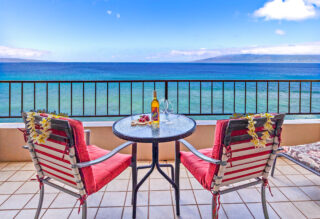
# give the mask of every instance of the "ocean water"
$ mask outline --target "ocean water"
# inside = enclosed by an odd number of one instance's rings
[[[0,63],[0,80],[137,80],[141,79],[145,80],[176,79],[228,79],[232,80],[247,79],[274,79],[278,80],[287,79],[320,79],[320,64],[300,64],[296,63],[282,64],[284,63],[276,64],[232,64],[188,63]]]
[[[219,80],[270,79],[278,80],[295,79],[320,79],[320,64],[212,64],[190,63],[0,63],[0,81],[15,80],[24,81],[39,80],[125,80],[202,79]],[[184,113],[213,113],[231,113],[236,112],[241,113],[250,112],[255,113],[257,104],[257,112],[264,112],[268,110],[272,112],[288,112],[289,93],[288,95],[289,85],[286,81],[279,84],[279,107],[278,103],[278,83],[269,83],[268,100],[267,99],[267,83],[258,83],[258,98],[256,98],[256,83],[246,83],[247,91],[245,95],[245,83],[224,83],[224,95],[222,91],[223,83],[201,83],[195,82],[190,84],[190,93],[191,99],[189,103],[189,84],[185,82],[179,83],[179,88],[177,92],[177,83],[169,83],[169,99],[171,103],[173,112]],[[96,88],[93,83],[85,83],[85,103],[83,107],[83,83],[75,83],[72,87],[72,101],[71,98],[71,83],[62,83],[60,87],[60,111],[70,115],[72,102],[72,115],[83,115],[83,109],[86,115],[103,115],[107,114],[111,115],[149,112],[150,105],[154,83],[132,83],[132,109],[131,106],[131,90],[130,83],[121,83],[119,88],[119,83],[97,83]],[[35,91],[32,84],[24,84],[23,91],[23,111],[34,109],[34,92],[36,102],[36,109],[46,109],[46,84],[37,84]],[[19,115],[22,108],[21,101],[21,83],[12,83],[11,88],[11,115]],[[0,83],[0,116],[5,116],[9,114],[9,83]],[[58,99],[58,83],[48,83],[48,111],[58,111],[59,106]],[[290,106],[291,112],[299,112],[300,94],[300,83],[290,83]],[[301,83],[301,112],[310,112],[310,83]],[[312,84],[312,112],[320,112],[320,83],[316,82]],[[164,83],[155,83],[160,101],[164,97]],[[192,116],[197,119],[214,119],[225,118],[229,116]],[[300,118],[320,118],[316,115],[287,116],[291,119]],[[81,120],[113,120],[118,118],[85,118]],[[1,122],[21,121],[18,119],[0,119]],[[96,103],[94,94],[96,89]],[[234,103],[234,94],[236,98]]]

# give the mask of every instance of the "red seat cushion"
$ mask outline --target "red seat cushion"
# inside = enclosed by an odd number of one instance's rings
[[[130,166],[131,162],[132,155],[122,154],[118,153],[104,162],[94,165],[90,166],[92,167],[93,175],[93,180],[95,183],[95,189],[94,187],[92,191],[89,191],[92,193],[98,191],[116,177],[120,174],[129,166]],[[89,153],[90,159],[91,160],[97,159],[98,158],[110,152],[110,151],[102,149],[94,145],[88,145],[87,148]]]
[[[190,172],[199,182],[200,184],[204,186],[206,183],[206,176],[208,172],[209,167],[209,163],[205,161],[204,161],[196,156],[191,152],[185,152],[181,151],[180,154],[180,158],[181,162]],[[210,149],[203,149],[199,150],[199,152],[209,157],[211,156],[212,152],[212,148],[208,148]]]
[[[210,190],[212,183],[214,175],[219,171],[219,165],[212,164],[205,161],[197,157],[191,152],[180,152],[181,156],[181,161],[183,164],[200,183],[205,189]],[[213,148],[198,150],[205,155],[214,159],[220,160],[221,159],[223,144],[224,137],[226,128],[228,124],[229,120],[218,120],[216,125],[215,132],[215,137],[214,144]]]

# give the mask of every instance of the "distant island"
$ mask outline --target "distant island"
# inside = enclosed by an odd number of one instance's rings
[[[28,59],[14,58],[0,58],[0,63],[18,63],[33,62],[43,62],[45,61],[39,60]]]
[[[245,54],[235,54],[233,55],[226,55],[203,59],[192,61],[192,63],[320,63],[320,55],[267,55]],[[12,58],[0,58],[0,63],[21,63],[44,62],[49,62],[51,61],[37,60],[32,59]]]
[[[228,55],[220,56],[204,59],[194,61],[194,62],[199,63],[320,63],[320,55],[266,55],[244,54],[236,54],[234,55]]]

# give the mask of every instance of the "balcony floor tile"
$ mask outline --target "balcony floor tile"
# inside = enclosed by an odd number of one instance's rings
[[[126,192],[105,192],[105,193],[100,206],[103,207],[117,207],[124,206],[126,194]]]
[[[20,211],[18,215],[14,218],[16,219],[23,219],[30,218],[34,218],[34,217],[36,213],[36,209],[28,209]]]
[[[269,177],[273,198],[266,189],[266,194],[268,202],[268,210],[270,218],[320,218],[320,177],[303,170],[298,166],[284,159],[278,159],[275,177]],[[29,162],[0,162],[0,218],[33,218],[38,204],[39,194],[38,195],[39,185],[35,178],[35,174],[33,164]],[[131,198],[132,194],[131,168],[128,169],[100,191],[88,197],[87,201],[88,207],[88,219],[95,218],[132,218]],[[178,218],[175,214],[175,193],[171,185],[167,182],[155,171],[139,189],[137,203],[137,219],[162,218]],[[211,218],[212,211],[211,207],[212,197],[211,193],[203,188],[193,176],[181,164],[180,190],[180,198],[181,218]],[[263,218],[261,203],[260,184],[252,187],[221,195],[221,204],[219,212],[219,218]],[[45,185],[45,195],[43,207],[41,214],[45,218],[81,218],[81,211],[78,216],[79,201],[75,197],[71,196],[49,186]],[[147,170],[142,169],[138,172],[140,180]],[[139,162],[138,165],[146,165],[150,162]],[[70,188],[58,182],[57,182],[61,187]],[[163,168],[166,173],[170,172],[168,168]],[[166,163],[175,163],[171,161]]]
[[[210,205],[198,205],[200,211],[201,217],[203,219],[212,219],[212,206]],[[218,214],[220,219],[227,219],[227,217],[224,210],[223,211],[223,206],[224,206],[222,203],[219,209],[219,214]]]
[[[103,208],[101,206],[98,210],[96,217],[96,219],[103,219],[108,218],[121,219],[122,214],[123,210],[123,208],[121,207],[113,207]]]
[[[150,191],[150,205],[172,205],[172,200],[170,191]]]
[[[18,171],[7,180],[9,181],[26,181],[31,178],[34,174],[34,171]]]
[[[48,209],[44,214],[42,218],[43,219],[51,219],[62,218],[60,219],[64,218],[68,218],[68,217],[70,214],[72,209],[64,208],[62,209]]]
[[[281,218],[300,219],[307,218],[290,202],[280,202],[278,203],[270,203],[270,204],[272,207],[277,213]]]
[[[170,219],[174,219],[173,207],[171,206],[150,206],[149,211],[149,218],[156,219],[164,219],[162,218]]]
[[[247,205],[250,211],[254,217],[255,218],[264,218],[264,215],[262,209],[262,203],[248,203]],[[278,219],[280,218],[276,213],[270,206],[271,205],[267,204],[268,214],[270,219]]]
[[[51,193],[53,194],[45,194],[45,197],[43,201],[43,208],[48,208],[53,201],[57,196],[59,194],[55,194]],[[39,194],[36,194],[28,203],[25,207],[26,209],[30,208],[35,209],[38,207],[39,198]]]
[[[33,194],[31,194],[26,195],[14,195],[10,196],[10,198],[5,201],[0,207],[0,209],[20,209],[24,207],[31,198],[32,198]]]
[[[0,211],[0,218],[14,218],[15,214],[16,216],[19,211],[20,210],[6,210],[4,211]]]
[[[196,206],[198,205],[184,205],[180,206],[180,217],[178,218],[185,219],[201,219],[201,218],[198,207]]]
[[[282,187],[278,189],[291,201],[301,201],[310,200],[310,198],[298,187]]]
[[[137,207],[136,212],[136,219],[147,219],[148,217],[148,207]],[[132,207],[125,207],[124,209],[122,218],[125,219],[131,219],[132,217]]]
[[[245,204],[224,204],[223,206],[229,219],[233,219],[244,218],[249,219],[254,217],[252,215],[248,209]]]
[[[307,201],[309,202],[293,202],[293,203],[303,214],[309,218],[320,218],[320,208],[316,203],[312,201]]]
[[[310,186],[306,187],[298,187],[312,199],[310,200],[314,200],[316,201],[320,200],[320,186]]]

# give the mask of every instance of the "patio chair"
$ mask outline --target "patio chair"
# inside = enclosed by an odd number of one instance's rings
[[[205,189],[211,192],[213,196],[212,201],[212,218],[217,218],[220,205],[220,195],[234,191],[261,183],[261,195],[263,211],[266,219],[268,215],[265,196],[265,188],[268,184],[267,177],[277,150],[280,143],[281,128],[283,123],[284,115],[276,113],[272,119],[274,129],[271,134],[271,139],[267,140],[266,146],[257,148],[250,142],[252,138],[247,132],[248,119],[234,119],[217,121],[215,132],[215,139],[213,148],[197,150],[189,143],[185,140],[180,140],[176,142],[176,163],[175,176],[176,184],[179,185],[179,166],[181,162]],[[260,138],[267,118],[255,118],[256,132]],[[180,143],[184,144],[190,152],[180,151]],[[234,183],[238,183],[230,188],[222,188]],[[179,206],[179,197],[177,203],[177,209]]]
[[[282,151],[275,156],[274,162],[272,167],[271,176],[273,176],[277,158],[280,157],[284,157],[289,160],[302,167],[319,176],[320,176],[320,141],[318,142],[308,144],[293,146],[285,146],[281,147]]]
[[[136,157],[136,143],[132,142],[126,142],[111,151],[105,150],[89,143],[90,131],[84,131],[82,123],[76,120],[67,118],[51,119],[51,133],[48,139],[43,143],[34,143],[29,135],[29,131],[27,128],[27,113],[21,113],[26,125],[25,134],[27,138],[27,145],[23,147],[29,150],[37,172],[37,178],[40,184],[40,197],[36,213],[35,218],[39,218],[44,196],[44,184],[48,185],[74,196],[80,200],[79,212],[82,205],[82,218],[86,218],[87,212],[86,197],[98,191],[121,173],[128,167],[132,166],[133,189],[137,182]],[[39,129],[39,123],[48,114],[39,114],[35,119],[36,129]],[[123,154],[117,153],[132,144],[132,155]],[[72,188],[67,189],[53,181],[57,181]],[[87,137],[85,142],[85,133]]]

